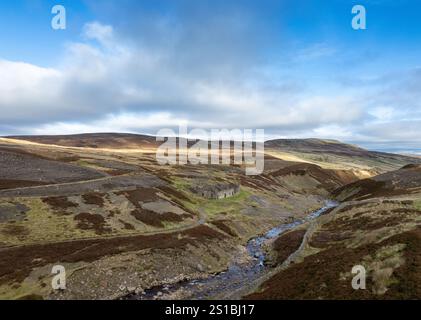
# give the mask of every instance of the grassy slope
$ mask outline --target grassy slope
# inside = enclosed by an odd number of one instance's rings
[[[277,272],[261,286],[259,290],[246,297],[256,299],[421,299],[421,190],[415,191],[413,182],[420,178],[421,174],[412,167],[383,175],[375,179],[383,182],[382,187],[376,190],[369,188],[365,189],[366,195],[359,189],[356,198],[354,185],[342,188],[340,194],[354,194],[353,201],[345,202],[337,209],[317,221],[316,230],[311,236],[304,250],[300,252],[295,263]],[[367,290],[353,290],[351,286],[352,275],[351,270],[354,265],[363,265],[367,271]]]
[[[289,161],[312,163],[328,169],[354,169],[362,178],[372,176],[376,174],[396,169],[410,163],[421,163],[421,159],[407,156],[368,151],[353,145],[346,144],[332,140],[308,139],[280,139],[265,142],[266,155],[267,154],[277,158]],[[150,136],[130,134],[99,133],[97,134],[88,134],[64,136],[32,136],[8,137],[17,141],[26,141],[49,145],[59,145],[69,147],[77,147],[119,149],[135,150],[150,149],[152,150],[158,146],[155,137]]]
[[[326,177],[333,180],[333,184],[329,184],[328,190],[334,185],[341,184],[340,178],[331,172],[325,177],[323,169],[311,168],[303,171],[301,167],[290,172],[281,171],[282,174],[275,174],[281,169],[295,164],[272,160],[271,169],[260,177],[246,177],[237,171],[222,167],[215,168],[201,167],[163,167],[154,165],[153,158],[131,153],[115,153],[103,150],[79,149],[61,149],[56,147],[32,145],[24,145],[25,150],[35,150],[47,157],[59,155],[74,164],[88,164],[96,169],[103,169],[103,162],[99,165],[95,165],[97,159],[116,160],[138,165],[140,170],[145,170],[159,176],[174,187],[173,191],[163,190],[159,192],[163,198],[171,201],[188,212],[193,212],[197,217],[204,216],[207,222],[211,222],[209,229],[220,232],[232,242],[238,242],[237,236],[242,234],[246,237],[259,233],[270,226],[270,221],[278,223],[282,214],[290,212],[301,214],[319,204],[311,195],[317,193],[328,194],[325,183]],[[59,215],[38,199],[22,200],[30,209],[26,220],[6,224],[15,225],[19,228],[12,228],[12,232],[3,232],[6,225],[2,224],[0,244],[18,244],[38,242],[46,240],[59,241],[65,239],[92,237],[101,240],[105,235],[96,233],[95,228],[80,230],[72,215]],[[202,179],[221,179],[229,181],[238,180],[243,185],[241,193],[233,198],[219,200],[208,200],[195,196],[189,189],[191,181],[196,178],[185,178],[198,175]],[[294,159],[300,162],[312,162],[321,163],[324,167],[341,168],[357,168],[360,173],[367,168],[371,169],[385,162],[376,158],[368,160],[364,155],[358,155],[354,164],[354,156],[333,153],[322,159],[313,149],[313,154],[306,152],[298,152]],[[105,215],[108,224],[113,227],[116,235],[141,234],[147,231],[161,231],[155,228],[142,228],[142,224],[135,225],[134,220],[129,220],[132,203],[123,212],[125,222],[136,226],[134,230],[126,230],[117,217],[109,218]],[[72,199],[81,207],[101,214],[110,212],[122,204],[117,196],[113,193],[104,196],[106,206],[86,206],[81,199]],[[112,254],[120,243],[107,240],[108,246],[103,254]],[[89,137],[84,136],[82,141],[77,141],[91,148],[96,148],[103,137],[93,145]],[[164,229],[177,227],[177,223],[168,225],[164,222]],[[77,244],[78,250],[84,250],[84,241]],[[203,235],[202,233],[191,235],[200,240]],[[184,247],[177,248],[178,253],[185,251]],[[124,248],[116,253],[119,255],[127,249]],[[287,151],[288,155],[294,155],[293,151]],[[95,258],[101,259],[101,251]],[[116,139],[116,144],[121,144],[121,140]],[[204,252],[212,251],[212,248],[207,248]],[[43,263],[37,263],[36,268],[40,267]],[[303,186],[307,188],[306,192],[302,192]],[[105,147],[114,147],[108,143]],[[154,246],[161,246],[157,241]],[[368,164],[363,161],[374,161]],[[71,263],[77,262],[76,257]],[[155,270],[160,274],[161,270]]]
[[[285,140],[280,139],[267,142],[265,146],[267,153],[275,157],[285,160],[312,163],[328,169],[339,169],[354,170],[362,178],[366,178],[381,173],[397,169],[411,163],[420,163],[420,158],[376,152],[372,152],[355,146],[329,140],[309,139]]]

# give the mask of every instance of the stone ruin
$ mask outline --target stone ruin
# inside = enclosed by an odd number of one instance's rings
[[[240,191],[240,185],[232,183],[217,183],[219,184],[205,185],[197,186],[192,188],[193,192],[205,198],[210,199],[223,199],[231,197],[239,193]]]

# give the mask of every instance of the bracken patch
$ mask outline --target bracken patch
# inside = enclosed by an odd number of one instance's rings
[[[212,224],[227,234],[233,237],[238,237],[238,235],[226,224],[230,222],[226,220],[217,220],[210,223]]]
[[[123,224],[125,229],[128,230],[135,230],[135,227],[131,224],[120,219],[119,222]]]
[[[80,229],[85,230],[94,230],[97,234],[101,234],[108,233],[111,231],[106,225],[104,217],[98,214],[82,213],[80,213],[74,217],[75,221],[78,221],[78,225],[76,226]]]
[[[285,234],[277,238],[273,244],[273,249],[276,253],[276,259],[275,264],[279,264],[283,262],[292,254],[297,250],[298,250],[301,244],[306,233],[306,230],[295,230],[297,231],[292,231]]]
[[[141,207],[142,206],[138,203],[141,202],[152,202],[158,200],[159,198],[157,195],[157,190],[153,188],[136,188],[138,189],[127,191],[117,192],[114,194],[119,195],[124,195],[135,207],[140,209]]]
[[[169,213],[164,213],[160,214],[149,210],[141,209],[136,209],[131,212],[132,215],[138,220],[146,224],[154,227],[163,228],[164,226],[163,222],[182,222],[186,216],[168,212]]]
[[[51,183],[47,182],[33,181],[19,180],[1,179],[0,182],[0,190],[12,189],[29,187],[47,185]]]
[[[78,207],[78,204],[73,202],[69,201],[67,197],[63,196],[59,196],[61,197],[47,197],[42,199],[43,203],[47,204],[55,210],[62,212],[60,213],[65,213],[67,209],[71,208],[75,208]]]
[[[7,225],[3,228],[2,233],[8,236],[11,236],[20,238],[25,237],[28,235],[29,235],[29,230],[23,226],[21,226],[13,224],[8,224],[10,225]]]
[[[103,200],[104,194],[98,193],[88,193],[81,196],[86,204],[100,206],[98,207],[103,207],[104,205],[104,198]]]

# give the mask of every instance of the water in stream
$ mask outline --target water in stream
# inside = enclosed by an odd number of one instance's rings
[[[204,279],[185,281],[171,285],[166,285],[152,288],[139,295],[130,295],[125,299],[134,300],[148,300],[161,299],[178,292],[177,297],[184,299],[198,299],[198,300],[215,298],[226,292],[233,292],[244,287],[263,276],[267,272],[269,267],[265,266],[265,254],[263,246],[268,240],[276,238],[280,235],[308,221],[315,219],[330,209],[337,206],[337,202],[327,201],[325,207],[312,213],[303,220],[298,220],[289,224],[283,224],[268,231],[265,235],[254,238],[249,241],[247,245],[247,252],[252,258],[250,263],[244,264],[240,264],[233,262],[229,267],[227,271],[209,277]]]

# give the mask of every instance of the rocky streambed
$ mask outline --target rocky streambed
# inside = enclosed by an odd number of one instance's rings
[[[232,262],[227,270],[218,274],[201,279],[185,281],[174,284],[155,287],[147,290],[140,294],[130,294],[123,299],[132,300],[180,299],[198,300],[223,298],[227,294],[246,288],[253,282],[254,282],[270,271],[270,267],[265,265],[266,257],[264,246],[267,242],[296,227],[317,218],[330,209],[339,205],[335,202],[331,201],[327,201],[324,207],[310,214],[304,219],[298,220],[292,223],[282,224],[272,229],[263,235],[252,239],[247,243],[246,252],[239,253],[239,257],[234,257]]]

